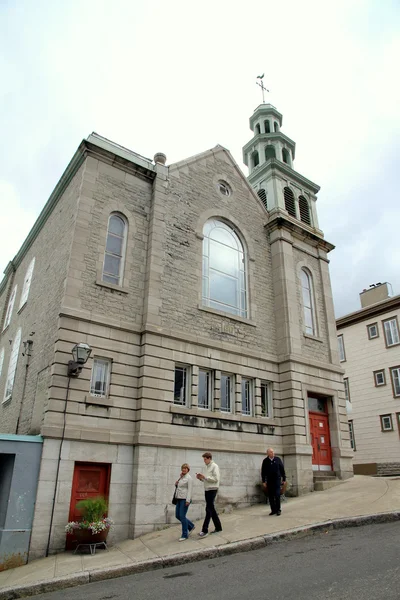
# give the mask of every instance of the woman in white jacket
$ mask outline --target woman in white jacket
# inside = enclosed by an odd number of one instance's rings
[[[190,475],[189,476],[190,466],[185,462],[181,467],[181,474],[179,478],[175,483],[176,487],[175,497],[177,501],[175,514],[177,519],[182,523],[182,534],[179,540],[180,542],[187,540],[189,536],[195,528],[195,526],[186,516],[189,506],[191,502],[193,485],[193,481]]]

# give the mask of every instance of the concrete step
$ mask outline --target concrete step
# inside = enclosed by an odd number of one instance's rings
[[[336,472],[334,471],[314,471],[313,474],[313,480],[315,481],[326,480],[330,480],[336,478]]]
[[[323,491],[331,488],[344,482],[343,481],[336,478],[333,479],[331,479],[314,481],[314,491]]]

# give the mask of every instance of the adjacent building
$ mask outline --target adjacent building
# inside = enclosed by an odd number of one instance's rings
[[[354,451],[354,474],[383,475],[400,474],[400,335],[399,330],[400,296],[392,296],[390,283],[379,283],[371,286],[360,294],[362,308],[337,320],[338,340],[340,361],[345,371],[344,379],[351,445]]]
[[[0,340],[0,432],[20,436],[39,436],[43,446],[29,556],[36,557],[65,548],[65,523],[73,516],[78,499],[103,492],[109,499],[109,514],[115,520],[114,540],[133,537],[165,525],[173,519],[170,497],[181,464],[188,461],[196,471],[202,467],[201,452],[211,449],[222,471],[219,505],[244,506],[259,500],[259,469],[268,445],[284,458],[291,494],[312,492],[315,471],[334,471],[340,479],[353,475],[342,371],[339,363],[328,260],[332,247],[319,228],[316,205],[317,185],[294,170],[295,143],[281,131],[282,116],[272,105],[262,104],[249,119],[253,136],[242,152],[250,176],[246,178],[228,151],[220,146],[167,167],[164,154],[156,154],[153,161],[93,133],[81,143],[17,256],[8,265],[0,290],[1,335]],[[72,347],[79,343],[88,344],[92,353],[83,368],[69,374]],[[198,484],[191,513],[195,519],[203,512],[202,488]]]

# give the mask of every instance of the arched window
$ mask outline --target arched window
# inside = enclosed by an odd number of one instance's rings
[[[257,194],[263,203],[266,209],[268,210],[267,201],[267,197],[265,189],[259,189],[257,192]]]
[[[272,158],[276,158],[276,154],[275,149],[273,145],[267,145],[265,148],[265,159],[268,160]]]
[[[269,120],[266,120],[265,119],[264,124],[265,133],[268,134],[270,133],[270,124]]]
[[[278,122],[275,121],[274,124],[274,131],[277,132],[279,131],[279,127]]]
[[[282,151],[282,158],[283,162],[289,165],[290,165],[290,155],[287,149],[285,148],[283,148]]]
[[[19,309],[21,309],[27,301],[29,294],[30,287],[35,263],[35,258],[33,258],[30,263],[29,265],[25,276],[23,288],[20,301]]]
[[[0,378],[1,376],[4,360],[4,349],[3,347],[0,351]]]
[[[125,253],[127,232],[127,223],[124,217],[114,212],[110,217],[108,226],[106,246],[104,260],[102,280],[115,285],[122,285]]]
[[[289,187],[285,187],[284,190],[284,194],[285,208],[290,215],[296,218],[295,198],[293,192]]]
[[[301,221],[309,225],[311,225],[311,221],[309,205],[307,199],[303,196],[299,196],[299,207],[300,217]]]
[[[302,293],[304,317],[304,325],[305,333],[311,335],[316,335],[316,320],[315,316],[314,293],[313,287],[312,276],[310,272],[304,268],[302,268],[301,273],[301,279]]]
[[[260,129],[260,125],[258,124],[257,123],[255,128],[256,136],[258,133],[259,135],[261,131]]]
[[[6,383],[5,387],[4,402],[11,399],[14,383],[15,376],[19,354],[20,345],[21,339],[21,329],[18,329],[15,336],[13,341],[8,370]]]
[[[7,328],[10,323],[14,304],[18,286],[16,285],[13,290],[11,294],[7,308],[4,324],[3,329],[3,331]]]
[[[244,249],[239,237],[233,229],[225,223],[215,219],[211,219],[205,225],[203,231],[203,269],[202,292],[202,302],[206,306],[243,317],[247,317],[247,296],[246,265]]]
[[[254,167],[258,166],[259,162],[259,155],[257,151],[254,151],[252,155],[252,159],[253,167]]]

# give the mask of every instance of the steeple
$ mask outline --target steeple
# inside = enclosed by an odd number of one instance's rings
[[[295,156],[296,143],[281,131],[282,123],[282,115],[272,104],[260,104],[250,118],[250,128],[254,134],[252,138],[243,148],[243,161],[249,169],[248,179],[269,212],[281,211],[309,228],[318,229],[318,224],[315,204],[316,200],[316,195],[320,187],[295,171],[293,167]]]

